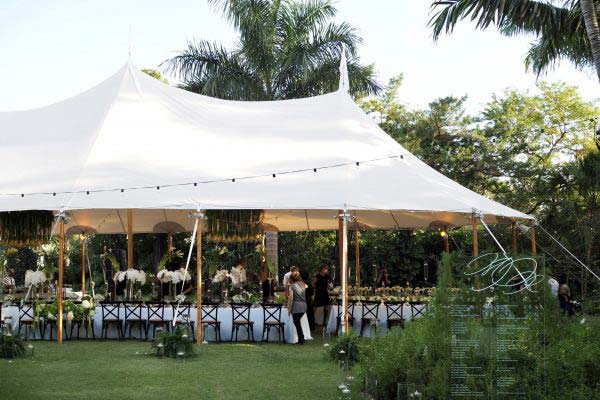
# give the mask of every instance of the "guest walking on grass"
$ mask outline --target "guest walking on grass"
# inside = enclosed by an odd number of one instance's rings
[[[303,282],[299,272],[296,271],[291,274],[290,279],[289,294],[287,306],[289,314],[292,316],[298,337],[298,344],[304,344],[305,340],[301,324],[301,319],[307,311],[306,294],[306,284]]]

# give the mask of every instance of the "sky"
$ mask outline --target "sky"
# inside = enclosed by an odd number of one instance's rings
[[[28,109],[56,102],[84,91],[112,74],[126,61],[130,47],[134,62],[140,68],[156,68],[163,61],[185,47],[187,42],[196,38],[219,42],[231,47],[237,34],[224,19],[204,0],[157,1],[153,0],[70,0],[36,1],[1,0],[0,8],[0,111]],[[436,98],[451,95],[468,97],[467,109],[475,114],[492,95],[509,88],[535,91],[536,75],[525,71],[523,59],[533,37],[506,38],[493,31],[476,31],[471,23],[462,23],[451,36],[444,36],[435,44],[427,24],[430,17],[429,0],[339,0],[335,3],[338,10],[337,21],[346,21],[358,29],[363,39],[360,55],[364,63],[375,63],[378,78],[383,84],[397,74],[404,73],[404,82],[398,99],[410,107],[423,107]],[[598,83],[592,70],[579,71],[564,61],[560,66],[541,78],[552,82],[560,80],[579,87],[585,100],[598,99]]]

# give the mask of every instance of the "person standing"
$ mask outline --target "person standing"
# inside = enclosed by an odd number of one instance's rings
[[[574,309],[574,302],[571,297],[570,292],[570,287],[566,284],[561,285],[558,293],[558,297],[560,308],[563,312],[569,316],[573,316],[575,314]]]
[[[306,286],[297,270],[290,275],[290,283],[288,293],[289,293],[287,306],[289,314],[292,316],[298,338],[298,344],[304,344],[305,340],[301,324],[301,320],[307,310],[306,295]]]
[[[323,316],[322,325],[327,325],[327,317],[329,313],[331,306],[331,301],[329,295],[329,286],[330,278],[327,264],[322,264],[318,272],[314,281],[315,292],[314,299],[314,304],[313,304],[315,308],[323,308],[322,314]]]
[[[313,304],[314,290],[314,286],[311,284],[306,284],[305,297],[307,306],[307,310],[306,312],[309,325],[311,331],[315,330],[315,317]],[[306,271],[302,271],[301,274],[302,280],[305,282],[310,282],[308,273]]]
[[[296,266],[291,266],[290,270],[284,275],[283,280],[283,286],[287,296],[288,294],[288,288],[291,282],[290,281],[291,277],[293,273],[297,273],[299,272],[299,268]]]
[[[552,297],[556,299],[558,298],[559,286],[560,286],[558,281],[552,277],[551,276],[548,280],[548,284],[550,287]]]
[[[377,285],[376,283],[377,288],[382,288],[389,287],[391,283],[388,273],[386,268],[382,268],[379,272],[379,275],[377,281]]]

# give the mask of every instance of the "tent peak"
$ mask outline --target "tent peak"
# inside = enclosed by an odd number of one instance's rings
[[[349,93],[349,79],[348,74],[347,63],[346,52],[347,48],[345,43],[342,43],[341,47],[340,62],[339,69],[340,75],[339,86],[338,91],[343,92]]]

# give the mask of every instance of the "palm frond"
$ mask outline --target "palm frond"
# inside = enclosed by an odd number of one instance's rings
[[[546,26],[552,26],[559,27],[568,17],[570,9],[556,6],[546,1],[530,0],[514,0],[510,1],[498,0],[440,0],[433,3],[431,7],[433,11],[437,10],[429,21],[429,26],[433,27],[433,36],[436,41],[442,33],[450,34],[458,22],[467,18],[476,23],[476,28],[482,30],[494,25],[498,30],[506,29],[516,31],[524,31],[540,35]]]

